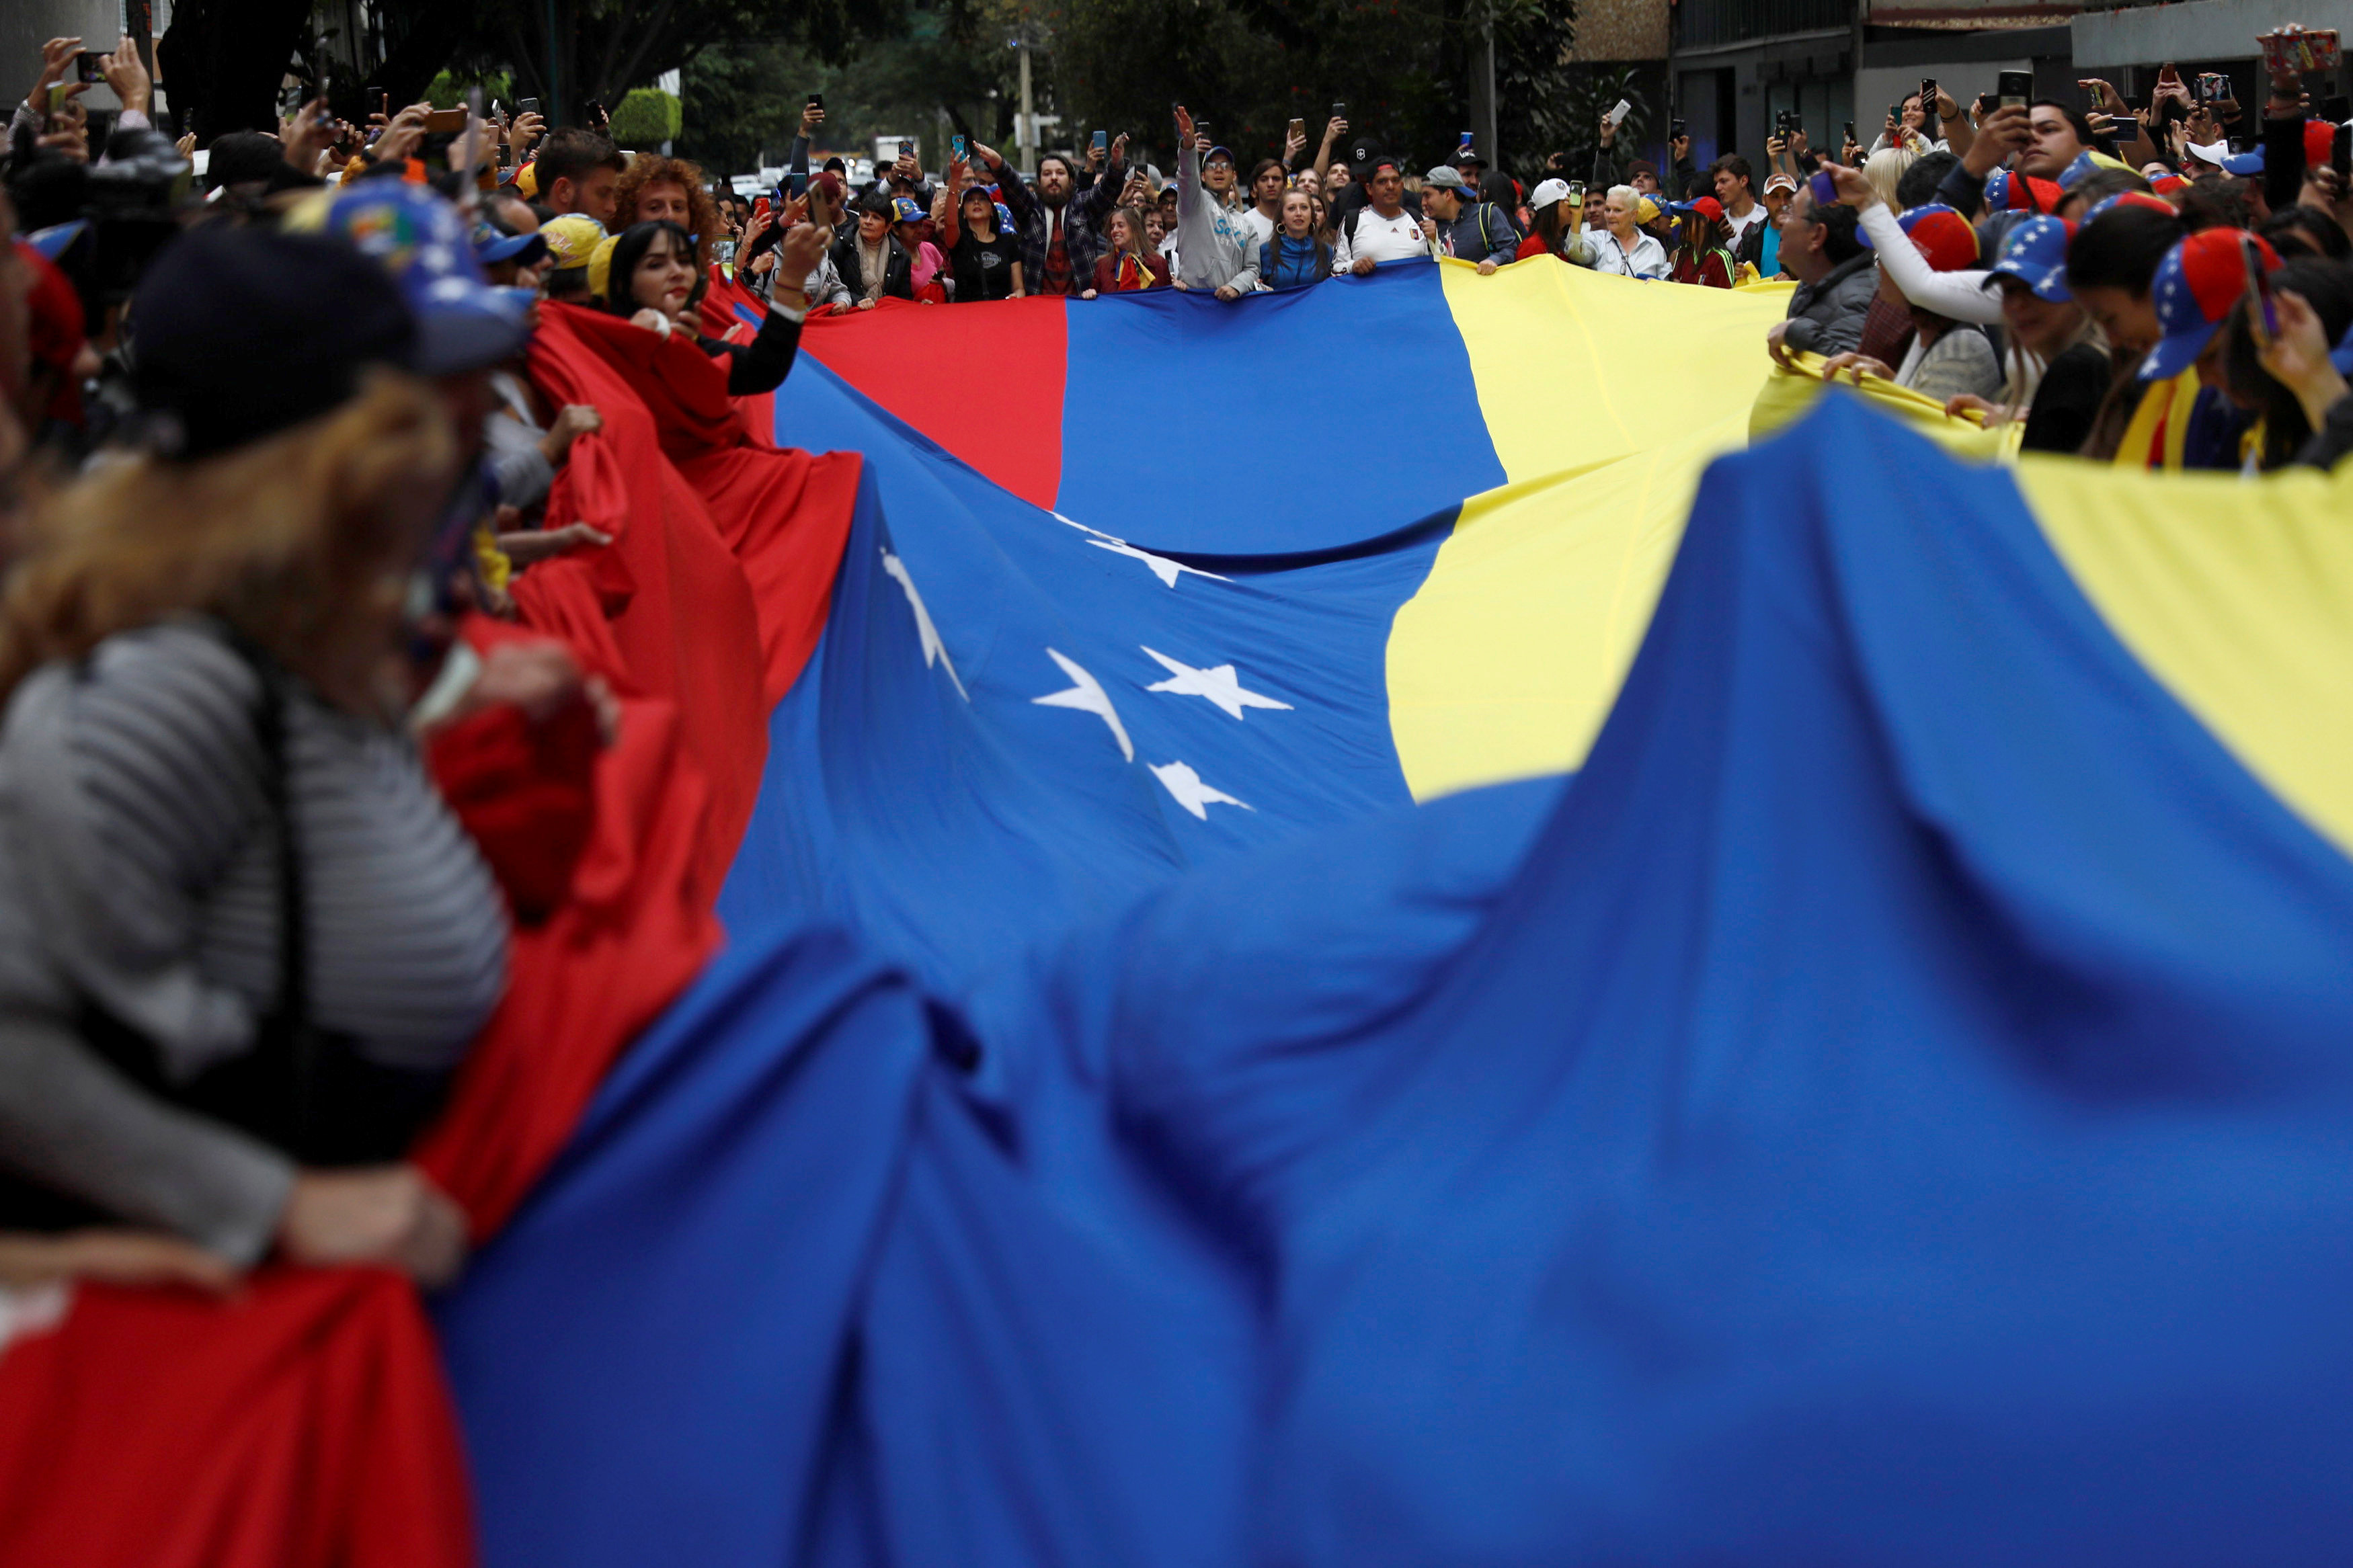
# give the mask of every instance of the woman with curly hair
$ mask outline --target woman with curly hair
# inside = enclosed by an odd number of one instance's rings
[[[693,163],[640,152],[634,158],[617,184],[614,217],[608,227],[616,236],[638,223],[657,222],[674,224],[695,237],[698,266],[709,264],[712,244],[726,235],[709,189],[708,176]]]

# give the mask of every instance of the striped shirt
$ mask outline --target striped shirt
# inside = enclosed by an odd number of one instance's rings
[[[19,684],[0,723],[0,1016],[19,1022],[71,1021],[77,998],[85,996],[155,1042],[168,1075],[181,1081],[253,1046],[257,1023],[280,996],[279,845],[264,791],[264,756],[255,722],[262,690],[254,671],[208,623],[181,619],[115,636],[79,664],[45,666]],[[454,1067],[496,1004],[504,984],[508,931],[503,901],[474,846],[433,789],[406,738],[330,707],[297,682],[286,713],[289,803],[304,862],[311,1017],[371,1061],[407,1070]],[[37,1148],[49,1107],[26,1104],[13,1074],[0,1071],[0,1131]],[[104,1106],[54,1107],[85,1145],[110,1121]],[[110,1160],[138,1165],[140,1150],[106,1150]],[[148,1163],[187,1163],[177,1144]]]

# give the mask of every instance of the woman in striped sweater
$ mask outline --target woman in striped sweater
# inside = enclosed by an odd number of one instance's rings
[[[427,780],[405,727],[405,606],[461,469],[459,442],[433,384],[366,364],[408,362],[413,325],[375,264],[334,241],[192,237],[174,245],[200,263],[332,271],[341,334],[376,335],[334,366],[307,363],[309,397],[279,397],[240,426],[192,400],[181,455],[123,459],[60,490],[36,511],[0,609],[0,1284],[88,1264],[119,1273],[214,1281],[272,1251],[297,1262],[385,1262],[429,1284],[451,1277],[464,1255],[465,1223],[453,1203],[401,1158],[503,989],[507,914],[485,862]],[[167,309],[142,290],[143,353],[164,359]]]

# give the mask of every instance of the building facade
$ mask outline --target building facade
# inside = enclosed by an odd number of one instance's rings
[[[1684,121],[1702,166],[1725,151],[1739,151],[1758,163],[1781,111],[1793,112],[1816,149],[1834,151],[1850,122],[1866,146],[1878,133],[1890,109],[1932,77],[1965,103],[2004,69],[2030,70],[2039,97],[2081,105],[2080,78],[2105,79],[2137,104],[2146,102],[2160,64],[2173,61],[2188,81],[2203,70],[2227,75],[2242,104],[2259,105],[2265,89],[2256,37],[2287,23],[2335,28],[2353,39],[2353,0],[2182,0],[2179,3],[2059,0],[1592,0],[1580,7],[1575,60],[1656,74],[1669,114]],[[1656,116],[1653,140],[1663,140],[1664,116]]]

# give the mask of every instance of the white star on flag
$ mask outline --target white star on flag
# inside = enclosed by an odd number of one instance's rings
[[[1138,559],[1145,563],[1166,586],[1174,589],[1180,574],[1187,573],[1220,582],[1231,581],[1227,577],[1198,569],[1168,558],[1151,553],[1123,542],[1114,540],[1091,539],[1086,542],[1113,552]]]
[[[1134,745],[1104,689],[1087,670],[1057,650],[1049,647],[1045,651],[1074,683],[1070,689],[1033,699],[1033,704],[1063,708],[1096,714],[1108,725],[1118,742],[1125,760],[1132,762],[1134,754]]]
[[[1086,542],[1093,546],[1142,561],[1168,587],[1173,589],[1181,574],[1189,574],[1221,582],[1231,580],[1137,548],[1118,538],[1078,522],[1058,512],[1052,512],[1057,521],[1092,536]]]
[[[969,698],[911,576],[901,559],[884,548],[881,552],[884,572],[901,584],[916,622],[921,647],[927,669],[936,663],[944,664],[960,697],[969,703]]]
[[[1171,672],[1171,678],[1146,687],[1151,691],[1198,696],[1207,699],[1237,721],[1243,720],[1245,708],[1290,710],[1292,705],[1244,689],[1239,682],[1236,667],[1230,663],[1204,668],[1195,668],[1145,646],[1142,650]]]
[[[1165,765],[1148,765],[1151,771],[1181,806],[1199,819],[1206,820],[1208,804],[1229,804],[1249,811],[1254,809],[1235,797],[1205,784],[1188,763],[1179,761]]]

